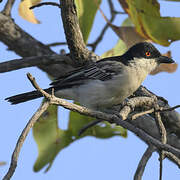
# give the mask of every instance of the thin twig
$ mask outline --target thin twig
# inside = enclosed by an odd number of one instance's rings
[[[46,92],[41,88],[39,86],[36,82],[34,77],[29,73],[27,73],[27,76],[34,88],[36,89],[41,93],[49,100],[54,97],[52,96],[54,95],[51,95]],[[52,92],[54,93],[53,90]]]
[[[167,142],[167,135],[166,130],[162,121],[161,118],[160,112],[155,112],[155,121],[159,130],[161,139],[161,142],[164,144],[168,143]],[[164,152],[162,149],[160,152],[159,162],[160,161],[159,176],[159,180],[162,180],[162,174],[163,166]],[[157,100],[154,106],[156,111],[157,110],[159,109],[159,105],[157,104]]]
[[[146,166],[148,161],[152,155],[152,153],[157,149],[153,146],[151,145],[150,144],[144,153],[139,163],[134,176],[134,180],[141,180]]]
[[[17,163],[20,151],[23,144],[30,130],[34,125],[35,123],[39,118],[47,109],[48,108],[50,103],[48,102],[50,101],[45,101],[36,112],[29,121],[26,126],[23,130],[16,144],[16,146],[12,155],[11,159],[11,163],[9,169],[7,173],[4,177],[3,180],[9,180],[12,176],[14,173],[17,166]]]
[[[144,114],[149,114],[153,112],[154,112],[154,108],[152,108],[152,109],[138,113],[137,113],[132,116],[132,120],[134,120],[141,116],[146,115]]]
[[[159,180],[162,180],[163,166],[164,152],[165,151],[161,151],[159,157],[160,164],[159,167]]]
[[[56,42],[52,43],[46,44],[48,47],[52,47],[56,46],[67,45],[67,42]],[[86,45],[92,47],[94,45],[90,43],[89,43]]]
[[[179,167],[180,169],[180,159],[176,156],[170,152],[164,151],[164,155],[175,162],[176,162],[176,163]]]
[[[163,108],[161,107],[157,110],[155,111],[159,112],[172,111],[178,108],[180,108],[180,105],[176,105],[176,106],[169,108]]]
[[[103,121],[99,119],[97,119],[89,123],[83,127],[79,130],[78,136],[81,136],[87,129],[96,125],[101,122]]]
[[[16,0],[8,0],[6,4],[5,5],[4,9],[2,11],[3,14],[7,16],[11,16],[11,10],[15,1]]]
[[[114,10],[113,12],[116,14],[126,14],[128,13],[124,12]]]
[[[61,8],[60,4],[53,2],[42,2],[44,3],[40,3],[36,5],[30,7],[29,9],[32,9],[46,5],[57,6],[55,7]]]
[[[67,45],[67,42],[56,42],[54,43],[45,44],[49,47],[53,47],[56,46]]]

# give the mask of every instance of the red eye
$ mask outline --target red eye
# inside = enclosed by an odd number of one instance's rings
[[[148,57],[152,54],[148,51],[146,53],[147,58]]]

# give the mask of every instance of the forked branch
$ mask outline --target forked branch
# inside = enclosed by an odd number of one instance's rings
[[[34,88],[38,91],[42,93],[42,94],[46,99],[46,100],[32,117],[22,132],[19,138],[14,151],[12,155],[11,163],[9,169],[7,173],[4,177],[3,180],[9,180],[12,176],[15,171],[17,164],[18,159],[21,148],[30,130],[42,114],[44,112],[45,112],[49,105],[52,104],[58,105],[70,110],[77,112],[81,114],[99,119],[106,121],[110,123],[114,123],[123,127],[131,131],[141,138],[144,141],[148,144],[152,144],[152,146],[156,147],[158,151],[164,151],[169,153],[166,153],[167,158],[168,157],[172,160],[179,166],[180,166],[179,162],[180,162],[179,158],[177,157],[180,157],[180,150],[176,148],[175,148],[168,144],[164,144],[160,141],[151,136],[142,130],[136,127],[128,121],[123,121],[128,118],[129,113],[131,113],[135,107],[144,106],[145,103],[150,105],[153,103],[153,99],[148,97],[142,97],[134,98],[130,99],[126,105],[124,106],[120,112],[119,116],[105,113],[98,111],[94,111],[84,107],[68,102],[63,99],[55,97],[53,91],[51,95],[47,93],[42,89],[39,86],[36,82],[34,77],[29,73],[27,75]]]

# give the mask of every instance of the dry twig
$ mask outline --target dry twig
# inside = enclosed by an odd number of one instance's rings
[[[164,151],[164,156],[167,157],[175,162],[176,162],[176,163],[180,169],[180,159],[175,156],[175,155],[170,152]]]
[[[85,115],[106,121],[112,123],[116,123],[114,124],[119,125],[131,131],[141,138],[144,141],[148,144],[151,144],[156,147],[159,151],[163,150],[171,153],[167,154],[172,157],[172,160],[175,156],[178,160],[178,157],[180,157],[180,150],[175,148],[168,144],[164,144],[158,140],[151,136],[147,134],[147,133],[131,124],[127,121],[123,121],[120,117],[124,117],[126,119],[128,118],[128,114],[127,111],[125,111],[128,109],[129,113],[134,109],[131,107],[138,107],[144,105],[144,103],[152,104],[153,101],[147,101],[147,99],[150,100],[148,97],[145,97],[133,98],[129,100],[127,105],[120,111],[119,117],[115,115],[112,115],[97,111],[94,111],[84,107],[74,104],[68,102],[62,99],[55,97],[53,94],[51,95],[47,93],[39,87],[32,75],[28,73],[27,75],[32,84],[38,91],[42,93],[47,100],[41,106],[33,116],[28,123],[19,138],[12,156],[11,164],[9,169],[3,180],[9,180],[13,174],[16,168],[19,154],[24,141],[30,129],[34,124],[40,116],[48,107],[51,104],[59,105],[65,108],[79,113]],[[130,111],[127,107],[128,105],[130,106]],[[122,110],[125,108],[126,110]]]
[[[36,5],[30,7],[29,9],[32,9],[46,5],[57,6],[55,7],[61,8],[60,4],[53,2],[42,2],[44,3],[40,3]]]
[[[154,146],[151,145],[150,144],[144,153],[139,163],[134,176],[134,180],[141,180],[146,166],[148,161],[150,158],[152,154],[156,149]]]
[[[11,10],[13,5],[15,1],[16,0],[8,0],[7,3],[6,3],[4,8],[2,12],[4,15],[9,16],[11,15]]]
[[[141,116],[146,115],[144,114],[149,114],[154,112],[154,111],[153,107],[152,109],[138,113],[137,113],[132,116],[132,120],[134,120]]]
[[[155,116],[155,121],[159,130],[160,135],[161,139],[161,142],[164,144],[168,143],[167,142],[167,135],[166,130],[162,121],[161,118],[160,112],[157,112],[158,109],[159,111],[159,105],[157,104],[157,100],[155,104],[154,103],[155,110],[155,114],[154,112]],[[159,159],[160,163],[159,176],[159,180],[162,180],[162,171],[163,167],[164,151],[162,150],[161,149]]]
[[[180,108],[180,105],[176,105],[176,106],[169,108],[163,108],[161,107],[156,111],[159,112],[172,111],[178,108]]]
[[[20,151],[23,144],[30,130],[34,125],[35,123],[39,118],[47,109],[48,108],[50,103],[48,102],[50,101],[45,101],[36,112],[29,121],[26,126],[23,130],[16,144],[16,146],[12,155],[11,159],[11,163],[9,169],[7,173],[4,177],[3,180],[9,180],[12,176],[14,173],[17,166],[17,163]]]

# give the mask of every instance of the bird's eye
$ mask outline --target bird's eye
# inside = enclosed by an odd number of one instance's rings
[[[148,51],[147,50],[146,55],[147,57],[151,56],[151,53]]]

